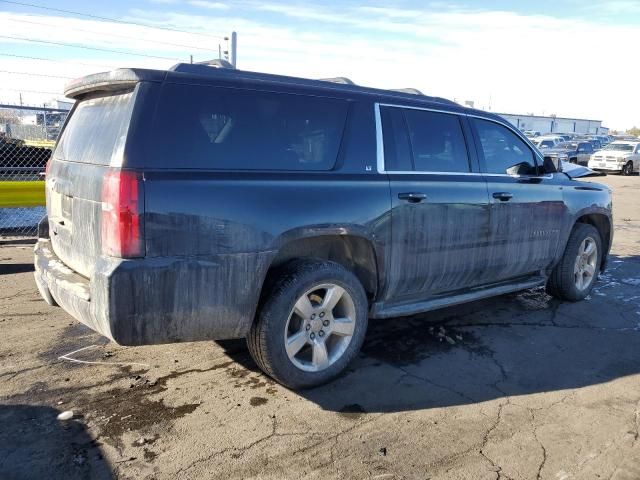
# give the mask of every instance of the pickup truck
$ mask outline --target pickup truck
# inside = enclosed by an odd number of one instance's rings
[[[35,253],[35,279],[42,297],[114,342],[129,346],[245,337],[252,357],[265,373],[290,388],[312,387],[335,378],[356,358],[365,336],[369,317],[391,319],[543,285],[552,296],[573,302],[587,297],[605,264],[612,240],[611,193],[608,187],[571,178],[592,172],[582,166],[563,173],[561,163],[543,155],[504,118],[412,90],[396,91],[368,88],[342,82],[303,79],[194,64],[179,64],[169,70],[125,69],[87,76],[69,83],[64,94],[76,100],[46,170],[47,217],[41,222]]]
[[[594,149],[591,143],[587,141],[583,141],[579,142],[562,142],[551,148],[544,150],[544,156],[556,157],[561,161],[566,161],[580,165],[587,166],[592,154],[594,153]]]

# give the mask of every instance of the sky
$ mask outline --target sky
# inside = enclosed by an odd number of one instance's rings
[[[0,103],[15,103],[38,104],[63,96],[64,84],[71,78],[119,67],[167,68],[176,63],[217,58],[219,49],[226,50],[231,30],[238,33],[238,68],[310,78],[345,76],[361,85],[384,88],[414,87],[429,95],[445,97],[460,102],[474,100],[476,107],[503,113],[550,115],[604,120],[604,126],[624,130],[640,123],[640,0],[438,1],[399,0],[300,2],[277,0],[110,0],[102,2],[71,0],[0,0]]]

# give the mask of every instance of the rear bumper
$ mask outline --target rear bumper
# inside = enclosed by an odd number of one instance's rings
[[[127,260],[104,257],[98,258],[91,280],[68,269],[55,254],[48,239],[41,238],[35,246],[35,280],[41,295],[49,304],[57,304],[79,321],[101,334],[122,345],[139,345],[215,339],[239,338],[245,336],[253,320],[264,276],[273,256],[271,252],[248,254],[223,255],[204,258],[169,257]]]

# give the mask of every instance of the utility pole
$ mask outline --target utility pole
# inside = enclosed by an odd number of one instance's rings
[[[46,107],[46,103],[43,103],[43,109],[44,107],[43,114],[43,120],[44,126],[45,140],[48,140],[48,133],[47,118]]]
[[[234,68],[237,68],[237,34],[234,30],[231,35],[231,46],[230,51],[231,49],[230,62]]]

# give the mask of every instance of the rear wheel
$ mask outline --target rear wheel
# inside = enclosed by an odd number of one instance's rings
[[[267,374],[284,385],[294,389],[311,387],[330,381],[342,372],[358,353],[363,342],[367,326],[367,299],[364,289],[355,275],[339,264],[327,261],[306,260],[293,263],[283,271],[268,292],[247,339],[249,351],[259,367]]]
[[[570,236],[563,257],[553,271],[547,283],[547,292],[554,297],[565,300],[576,301],[584,299],[591,291],[595,283],[601,263],[602,253],[602,243],[599,233],[594,226],[586,224],[576,224]]]
[[[622,172],[622,174],[628,176],[633,175],[633,163],[634,162],[630,161],[623,167]]]

